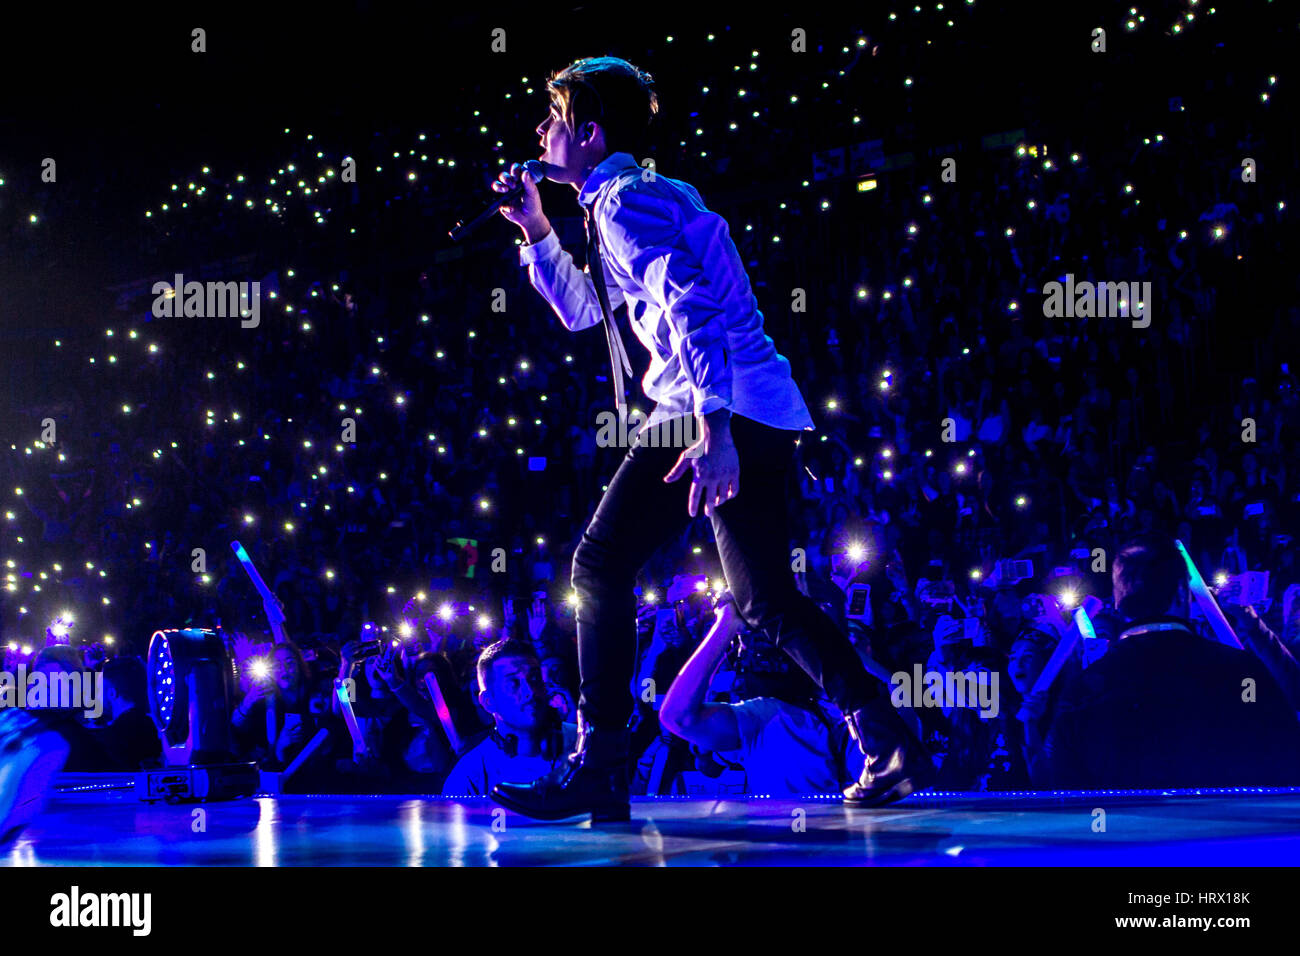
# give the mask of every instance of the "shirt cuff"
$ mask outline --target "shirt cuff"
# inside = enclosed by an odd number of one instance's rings
[[[721,395],[713,389],[692,388],[696,416],[705,416],[719,409],[732,407],[730,399]]]
[[[560,252],[560,244],[554,230],[552,228],[541,240],[532,244],[525,244],[520,247],[520,266],[530,266],[537,261],[551,258]]]

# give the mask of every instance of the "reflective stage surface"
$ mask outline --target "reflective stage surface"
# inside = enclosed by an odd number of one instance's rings
[[[178,805],[141,803],[123,777],[116,785],[100,782],[51,794],[43,814],[0,855],[4,865],[466,866],[497,865],[1123,865],[1293,865],[1300,860],[1300,790],[1057,793],[1051,794],[923,794],[884,810],[848,810],[831,798],[650,798],[634,800],[632,823],[593,826],[587,821],[543,825],[509,813],[486,801],[419,796],[264,796],[221,803]]]

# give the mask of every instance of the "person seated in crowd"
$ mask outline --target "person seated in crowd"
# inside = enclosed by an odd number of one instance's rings
[[[456,757],[444,728],[428,684],[428,678],[437,682],[442,693],[447,696],[454,690],[454,677],[450,662],[442,655],[425,650],[409,664],[403,664],[395,677],[402,679],[394,688],[394,692],[402,701],[408,701],[408,722],[412,730],[412,735],[402,756],[402,761],[407,771],[413,774],[444,776],[455,763]],[[446,719],[452,720],[454,709],[449,701]],[[411,688],[411,698],[407,697],[407,687]]]
[[[573,676],[568,658],[560,655],[550,655],[541,660],[542,677],[548,691],[548,701],[565,722],[576,724],[577,719],[576,688],[576,681]]]
[[[413,681],[407,680],[407,643],[394,647],[385,636],[378,641],[351,640],[344,644],[340,654],[339,679],[352,690],[351,709],[364,745],[359,749],[356,741],[348,740],[349,757],[338,761],[336,769],[345,776],[361,775],[373,779],[390,779],[399,768],[420,724],[437,719],[426,697],[422,697]],[[335,694],[330,707],[337,717],[342,717],[342,703]]]
[[[282,769],[288,766],[315,734],[316,722],[309,708],[307,667],[296,644],[286,641],[276,645],[267,657],[249,660],[248,666],[251,679],[246,693],[232,715],[231,721],[236,737],[250,759],[261,761],[266,769]]]
[[[934,649],[927,662],[926,671],[938,675],[948,687],[950,675],[956,675],[966,689],[961,700],[944,700],[942,708],[924,707],[932,735],[932,748],[943,754],[937,786],[942,789],[976,789],[979,778],[986,771],[996,734],[994,718],[1001,712],[1000,703],[993,695],[991,710],[984,710],[979,703],[978,685],[987,685],[987,695],[997,691],[995,671],[988,659],[991,655],[985,644],[988,634],[981,621],[972,618],[958,619],[949,614],[935,615],[932,634]],[[976,638],[984,641],[977,647]]]
[[[71,749],[67,738],[58,728],[49,711],[7,707],[0,709],[0,847],[5,847],[19,836],[40,811],[55,775],[65,767]]]
[[[678,574],[667,585],[664,602],[644,605],[639,613],[638,631],[644,630],[650,641],[641,656],[632,688],[636,703],[632,721],[633,754],[638,754],[631,777],[630,792],[635,795],[672,793],[682,771],[696,768],[697,760],[689,744],[662,725],[658,718],[658,710],[664,698],[664,692],[712,622],[713,614],[709,593],[697,586],[707,583],[707,576]]]
[[[92,772],[107,769],[112,762],[94,733],[87,725],[87,714],[100,710],[104,702],[94,697],[94,689],[88,698],[83,692],[85,671],[81,653],[77,648],[64,644],[46,646],[36,653],[28,670],[29,712],[40,714],[45,725],[61,734],[70,747],[64,770],[68,772]],[[48,695],[43,706],[32,707],[32,678],[39,674],[43,675]],[[60,700],[60,687],[65,687],[72,696],[66,700]],[[81,706],[74,705],[79,696]],[[57,706],[70,702],[73,706]],[[74,681],[77,690],[71,689]]]
[[[1130,540],[1115,557],[1112,568],[1115,607],[1126,617],[1126,627],[1101,659],[1090,666],[1063,693],[1060,707],[1048,731],[1033,782],[1040,787],[1135,788],[1277,786],[1300,784],[1300,723],[1285,694],[1260,661],[1249,652],[1200,637],[1188,620],[1188,573],[1173,538],[1150,531]]]
[[[660,725],[700,750],[714,753],[725,762],[740,764],[746,770],[746,792],[763,794],[836,793],[860,775],[864,757],[849,735],[841,714],[830,701],[822,698],[819,689],[783,652],[748,649],[751,666],[745,669],[734,695],[747,698],[735,703],[706,702],[711,679],[743,624],[729,594],[720,599],[715,621],[675,679],[659,706]],[[917,733],[921,726],[909,709],[903,715]]]
[[[108,660],[102,668],[107,725],[93,732],[109,761],[105,769],[133,771],[159,760],[161,756],[161,744],[157,728],[147,711],[147,681],[144,666],[138,658],[126,657]]]
[[[999,713],[1000,734],[999,751],[995,756],[990,789],[1029,789],[1034,774],[1034,769],[1041,754],[1045,734],[1055,713],[1060,689],[1067,682],[1064,673],[1045,691],[1034,693],[1034,687],[1065,632],[1061,622],[1045,619],[1027,621],[1012,641],[1006,668],[1007,676],[1019,702],[1019,707],[1004,706]]]
[[[531,781],[546,774],[576,747],[576,725],[563,721],[548,701],[548,692],[536,653],[529,644],[515,640],[500,640],[483,649],[477,661],[478,703],[494,722],[487,733],[460,755],[443,784],[442,794],[454,796],[484,796],[499,782]]]
[[[1234,579],[1219,591],[1216,597],[1230,621],[1236,634],[1245,648],[1259,658],[1286,695],[1292,709],[1300,713],[1300,664],[1281,638],[1268,626],[1251,605],[1240,603],[1239,596],[1241,582]]]

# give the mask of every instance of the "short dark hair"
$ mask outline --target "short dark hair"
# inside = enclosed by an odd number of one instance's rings
[[[597,122],[603,130],[608,153],[627,152],[637,155],[649,147],[649,127],[658,110],[658,100],[652,76],[620,58],[606,56],[580,59],[551,75],[547,82],[547,88],[570,131],[575,134],[580,127],[589,122]]]
[[[1149,532],[1136,536],[1123,546],[1113,562],[1112,577],[1115,607],[1126,617],[1132,620],[1148,619],[1165,615],[1189,579],[1186,565],[1174,539],[1165,533]]]
[[[537,662],[537,653],[531,645],[520,640],[510,639],[502,639],[484,648],[477,660],[476,669],[479,691],[486,691],[492,665],[498,660],[509,658],[522,658]]]
[[[137,706],[145,706],[147,702],[147,675],[142,661],[136,657],[113,658],[105,663],[102,670],[104,682],[120,697]]]
[[[80,650],[69,645],[48,645],[36,653],[32,660],[30,668],[33,672],[41,668],[52,664],[66,671],[77,674],[85,669],[83,656]]]

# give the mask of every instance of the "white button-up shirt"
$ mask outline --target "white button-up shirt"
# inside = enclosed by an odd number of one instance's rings
[[[579,204],[591,208],[598,228],[611,309],[627,303],[631,327],[652,358],[642,384],[646,396],[657,404],[646,427],[685,414],[705,415],[721,408],[779,429],[813,429],[813,422],[787,361],[763,330],[763,317],[725,220],[708,209],[691,185],[656,173],[652,180],[628,153],[613,153],[592,171],[579,193]],[[578,332],[604,320],[590,275],[578,269],[553,232],[520,250],[520,264],[527,267],[531,284],[546,299],[567,329]]]

